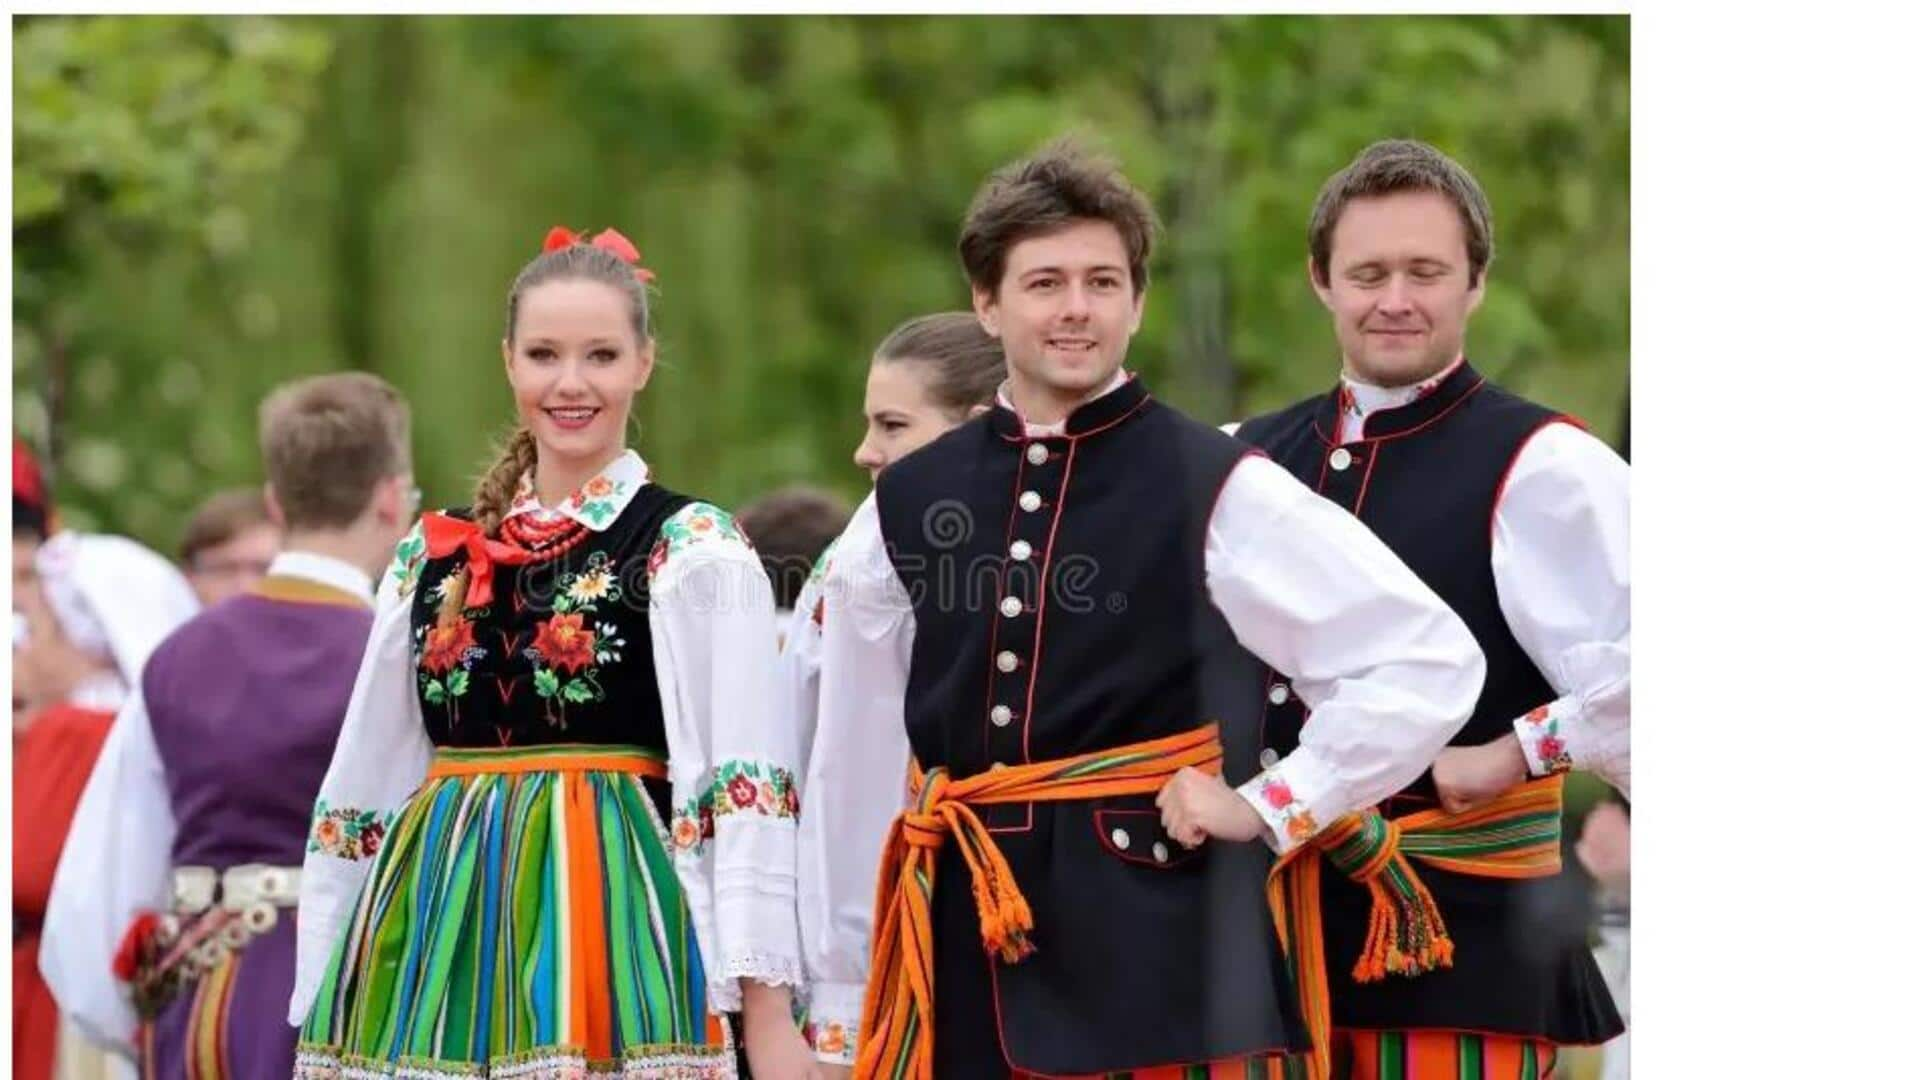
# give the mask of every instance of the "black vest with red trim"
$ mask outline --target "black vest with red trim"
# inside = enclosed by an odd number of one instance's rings
[[[890,465],[876,484],[881,528],[916,618],[905,713],[916,760],[963,779],[994,766],[1061,758],[1168,736],[1212,722],[1221,724],[1228,780],[1243,781],[1257,771],[1259,707],[1245,690],[1261,673],[1206,596],[1204,537],[1220,489],[1249,448],[1152,400],[1137,378],[1072,412],[1060,437],[1028,439],[1016,414],[1000,407]],[[980,808],[1033,910],[1035,952],[1018,964],[1005,964],[984,952],[966,866],[950,842],[941,852],[935,898],[935,1076],[960,1079],[1006,1076],[1009,1067],[1040,1074],[1085,1074],[1204,1062],[1301,1047],[1306,1042],[1261,890],[1271,855],[1259,844],[1210,844],[1189,852],[1164,833],[1151,795]]]
[[[1514,460],[1534,432],[1568,417],[1511,394],[1463,363],[1423,398],[1367,417],[1362,439],[1338,447],[1339,392],[1333,391],[1241,424],[1237,437],[1263,450],[1310,488],[1357,516],[1463,619],[1486,657],[1487,676],[1473,714],[1451,744],[1477,746],[1512,731],[1512,721],[1557,696],[1509,629],[1500,606],[1492,568],[1492,517]],[[1456,942],[1455,966],[1413,978],[1358,985],[1347,972],[1363,945],[1370,895],[1337,873],[1322,876],[1329,976],[1335,1026],[1370,1029],[1449,1028],[1532,1036],[1563,1044],[1596,1042],[1620,1032],[1621,1022],[1587,948],[1579,874],[1524,881],[1470,877],[1417,863]],[[1285,673],[1268,673],[1262,735],[1273,761],[1294,749],[1306,714]],[[1380,807],[1390,817],[1434,806],[1435,796],[1430,771]]]

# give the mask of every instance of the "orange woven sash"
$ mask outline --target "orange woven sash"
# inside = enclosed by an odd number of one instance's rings
[[[1414,976],[1452,963],[1453,945],[1430,894],[1414,872],[1409,859],[1468,875],[1512,879],[1547,877],[1559,873],[1563,778],[1558,775],[1518,785],[1484,806],[1454,816],[1435,808],[1387,821],[1372,809],[1341,818],[1276,864],[1268,877],[1267,890],[1277,935],[1292,959],[1301,1012],[1314,1044],[1307,1065],[1308,1080],[1326,1080],[1332,1075],[1329,1049],[1331,1018],[1321,907],[1320,875],[1323,857],[1331,859],[1353,879],[1367,885],[1374,899],[1367,943],[1352,973],[1357,982],[1372,982],[1391,974]]]
[[[916,806],[897,817],[886,839],[875,907],[878,917],[861,1024],[862,1040],[854,1071],[855,1077],[895,1080],[932,1080],[934,978],[931,909],[938,849],[951,837],[970,871],[984,946],[1004,962],[1015,963],[1031,953],[1032,914],[1003,854],[972,808],[983,805],[1079,800],[1157,792],[1182,767],[1218,774],[1222,753],[1213,724],[1180,735],[1074,757],[995,769],[955,781],[942,769],[915,776]]]

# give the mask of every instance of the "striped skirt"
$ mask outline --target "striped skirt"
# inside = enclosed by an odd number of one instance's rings
[[[363,1078],[531,1080],[612,1076],[650,1080],[696,1080],[735,1076],[734,1056],[724,1025],[706,1014],[704,982],[694,931],[657,810],[641,784],[641,776],[665,777],[661,754],[629,747],[555,747],[439,751],[425,783],[401,811],[369,873],[345,935],[336,946],[301,1040],[295,1079]]]

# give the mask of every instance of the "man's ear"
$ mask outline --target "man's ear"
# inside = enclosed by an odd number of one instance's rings
[[[998,306],[996,293],[977,286],[971,288],[972,306],[978,320],[984,332],[997,339],[1000,335],[998,320]]]

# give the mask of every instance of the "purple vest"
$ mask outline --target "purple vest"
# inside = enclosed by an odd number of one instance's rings
[[[230,866],[255,862],[300,866],[312,808],[333,753],[372,624],[371,610],[359,606],[248,594],[220,603],[186,623],[154,651],[142,674],[142,689],[178,828],[171,858],[176,865]]]

